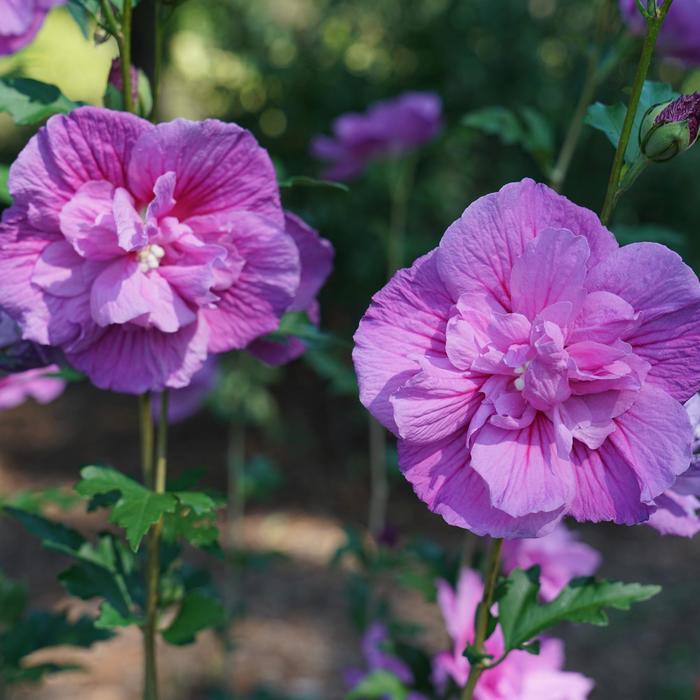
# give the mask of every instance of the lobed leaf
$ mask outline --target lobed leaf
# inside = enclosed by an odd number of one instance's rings
[[[56,86],[27,78],[1,78],[0,83],[0,112],[7,112],[18,125],[29,125],[38,123],[55,114],[68,113],[82,104],[71,100],[64,96]]]
[[[163,638],[169,643],[175,645],[184,645],[194,642],[197,633],[210,627],[216,627],[224,623],[226,619],[225,610],[219,601],[212,596],[200,591],[194,591],[186,594],[182,601],[179,611],[170,626],[162,632]]]
[[[499,602],[499,623],[503,633],[507,651],[521,648],[546,630],[564,621],[604,625],[608,623],[606,608],[628,610],[631,604],[647,600],[661,591],[659,586],[613,582],[591,578],[581,578],[572,580],[553,601],[544,604],[539,602],[539,567],[534,567],[526,572],[517,568],[509,575],[507,589]]]

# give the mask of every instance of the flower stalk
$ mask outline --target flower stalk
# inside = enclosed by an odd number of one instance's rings
[[[666,0],[661,7],[656,6],[653,12],[643,12],[647,28],[632,88],[630,99],[613,163],[601,215],[602,224],[608,225],[620,194],[624,190],[621,186],[624,175],[625,156],[630,140],[644,85],[651,63],[660,30],[674,0]]]
[[[500,568],[500,562],[503,543],[503,538],[493,538],[489,552],[486,567],[486,578],[483,596],[477,612],[474,645],[475,652],[479,654],[483,653],[487,635],[490,611],[493,604],[495,590]],[[482,660],[471,665],[467,683],[463,691],[462,700],[472,700],[476,686],[481,675],[487,667]]]
[[[159,700],[156,646],[160,581],[160,547],[163,521],[162,517],[151,529],[148,541],[146,573],[146,603],[145,620],[143,629],[144,639],[144,700]],[[163,391],[160,396],[160,410],[156,449],[155,470],[151,469],[151,481],[146,485],[157,493],[164,493],[166,488],[167,466],[168,397],[168,391]]]
[[[123,103],[125,112],[135,112],[135,107],[132,92],[131,59],[131,40],[133,11],[132,0],[123,0],[123,7],[120,23],[116,17],[110,0],[100,0],[101,9],[108,29],[116,41],[119,50],[121,67]]]

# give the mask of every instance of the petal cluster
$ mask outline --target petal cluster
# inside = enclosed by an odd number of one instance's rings
[[[62,348],[69,362],[102,388],[131,393],[185,387],[209,354],[242,348],[278,327],[281,315],[296,301],[300,282],[300,254],[294,239],[287,231],[274,171],[268,156],[246,129],[212,120],[197,123],[181,120],[155,126],[133,115],[88,107],[51,119],[26,146],[11,169],[8,185],[15,202],[5,214],[0,231],[0,291],[8,312],[19,322],[25,339]]]
[[[592,681],[581,674],[563,671],[564,656],[562,642],[554,639],[541,639],[540,655],[535,656],[523,651],[511,651],[504,661],[481,676],[474,691],[474,700],[585,700],[593,687]],[[437,655],[433,662],[433,676],[436,686],[444,688],[451,678],[460,688],[465,686],[469,675],[470,665],[463,653],[467,646],[474,643],[474,621],[476,609],[482,598],[483,585],[478,575],[469,569],[463,569],[455,590],[446,581],[437,581],[438,600],[453,647]],[[498,660],[506,647],[499,627],[485,643],[485,652]]]
[[[537,537],[547,532],[567,513],[578,519],[632,524],[646,520],[654,509],[654,501],[686,470],[690,459],[690,424],[682,403],[700,387],[700,282],[676,254],[659,244],[643,243],[621,247],[593,213],[575,205],[544,186],[526,179],[476,201],[450,226],[438,247],[399,273],[374,298],[355,335],[354,359],[363,404],[399,439],[399,463],[421,499],[452,524],[499,537]]]
[[[700,65],[700,0],[674,0],[673,4],[668,13],[661,31],[657,45],[661,53],[671,58],[677,59],[689,65]],[[645,28],[645,24],[636,0],[620,0],[620,7],[623,17],[632,31],[637,34],[642,34]]]
[[[310,147],[314,156],[330,163],[323,176],[333,179],[344,180],[353,178],[360,174],[371,160],[403,154],[433,139],[440,131],[442,119],[442,106],[440,98],[436,94],[428,92],[407,92],[395,98],[375,103],[366,113],[346,113],[334,121],[332,137],[317,136]]]
[[[533,566],[540,566],[540,594],[544,601],[552,601],[573,577],[593,575],[601,562],[601,555],[592,547],[579,541],[575,533],[560,523],[552,532],[540,538],[511,540],[505,542],[503,548],[503,567],[506,574],[516,568],[526,570]]]
[[[0,55],[15,53],[31,42],[39,31],[50,9],[56,6],[65,4],[66,0],[0,0]]]

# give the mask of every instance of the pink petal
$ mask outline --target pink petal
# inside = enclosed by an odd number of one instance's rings
[[[583,284],[586,274],[586,264],[590,254],[590,249],[586,239],[580,235],[576,235],[565,229],[546,229],[538,234],[536,238],[527,244],[523,253],[514,263],[510,279],[510,286],[513,311],[520,312],[530,319],[534,319],[546,307],[561,302],[571,302],[576,309],[583,301]]]
[[[174,195],[176,184],[176,173],[169,171],[157,178],[153,188],[154,198],[147,207],[146,216],[146,220],[155,219],[159,219],[170,213],[176,203]]]
[[[400,439],[398,446],[400,467],[417,494],[431,510],[441,515],[449,524],[470,530],[476,535],[508,538],[529,537],[539,537],[552,529],[564,514],[562,508],[546,513],[532,513],[520,518],[515,518],[491,505],[488,488],[484,480],[469,465],[469,455],[466,448],[466,432],[460,432],[431,444],[415,444]]]
[[[289,311],[306,311],[320,291],[331,272],[334,254],[333,248],[330,242],[320,237],[317,232],[292,212],[285,211],[285,229],[294,241],[299,252],[301,271],[300,283],[293,303]]]
[[[150,123],[131,114],[90,107],[81,107],[66,115],[57,115],[50,118],[45,127],[34,136],[20,154],[10,170],[9,187],[17,206],[28,209],[31,221],[49,231],[58,230],[60,211],[82,185],[90,181],[105,180],[116,186],[124,186],[126,179],[126,168],[136,141],[140,135],[155,128]]]
[[[447,359],[427,357],[420,360],[422,369],[394,394],[389,398],[394,410],[394,417],[400,437],[415,442],[432,442],[447,436],[466,425],[481,401],[479,390],[483,382],[482,378],[465,376],[464,372],[455,369]]]
[[[602,290],[614,293],[629,303],[639,314],[639,325],[621,337],[634,347],[635,353],[652,364],[648,379],[680,401],[684,401],[700,388],[700,285],[694,272],[684,264],[677,254],[657,243],[636,243],[621,248],[592,270],[586,285],[589,290]]]
[[[192,377],[207,359],[208,327],[200,321],[196,323],[191,323],[175,333],[164,333],[154,328],[147,329],[132,325],[126,327],[114,326],[96,330],[66,353],[68,361],[77,369],[86,373],[94,384],[102,389],[133,394],[139,394],[149,391],[162,391],[167,388],[181,388],[188,385]]]
[[[582,341],[591,341],[608,344],[613,342],[636,326],[637,315],[632,306],[617,295],[604,291],[597,291],[586,295],[583,305],[567,338],[567,343],[572,344]]]
[[[677,476],[686,471],[690,463],[692,431],[687,414],[682,405],[665,392],[651,385],[646,385],[637,394],[633,406],[616,419],[616,431],[610,435],[609,440],[613,448],[635,473],[640,484],[642,501],[648,503],[672,486]]]
[[[269,221],[255,215],[240,212],[231,214],[233,242],[245,264],[236,281],[230,288],[220,291],[221,300],[215,309],[204,309],[203,313],[210,328],[210,352],[221,352],[246,347],[252,340],[278,329],[280,318],[292,303],[299,283],[300,268],[298,252],[293,240],[286,232]]]
[[[569,503],[574,493],[574,481],[571,467],[567,459],[562,459],[557,452],[553,425],[543,416],[539,414],[532,424],[520,431],[504,430],[490,424],[485,425],[476,437],[472,449],[472,467],[485,481],[488,486],[492,505],[514,517],[535,513],[553,512]]]
[[[616,249],[617,245],[611,233],[601,225],[595,214],[574,204],[545,186],[528,179],[507,185],[498,192],[481,198],[468,207],[459,220],[452,224],[445,234],[440,245],[438,269],[453,299],[466,292],[488,294],[506,308],[510,308],[510,279],[514,263],[523,253],[528,243],[545,229],[566,229],[587,239],[591,252],[587,267],[592,266]]]
[[[60,212],[60,230],[76,252],[84,258],[96,260],[106,260],[120,256],[122,252],[118,245],[116,227],[112,211],[112,204],[114,196],[114,187],[108,181],[90,181],[81,186],[78,191]]]
[[[398,271],[387,285],[375,295],[354,336],[353,359],[359,383],[361,401],[386,428],[396,433],[398,429],[394,421],[393,408],[389,401],[390,396],[420,370],[418,359],[427,355],[444,356],[446,325],[452,304],[436,271],[436,250],[415,261],[411,268]]]
[[[53,296],[62,297],[73,297],[87,292],[91,280],[89,275],[86,275],[86,261],[76,253],[69,243],[65,241],[57,241],[46,246],[38,258],[31,278],[31,282]]]
[[[133,197],[124,188],[117,188],[114,193],[113,205],[112,209],[119,247],[124,251],[128,252],[136,250],[148,244],[148,236],[140,216],[134,206]]]
[[[129,188],[141,201],[150,202],[153,198],[154,187],[160,176],[173,171],[176,176],[176,185],[172,196],[176,202],[171,214],[187,224],[187,218],[218,213],[238,211],[250,211],[266,217],[279,227],[284,224],[275,172],[267,152],[259,146],[251,133],[235,124],[211,120],[196,122],[179,119],[171,122],[158,124],[141,138],[129,164]]]
[[[646,523],[664,535],[672,535],[686,537],[694,537],[700,530],[700,500],[691,494],[685,496],[677,494],[672,491],[669,491],[655,499],[657,510],[652,514]]]

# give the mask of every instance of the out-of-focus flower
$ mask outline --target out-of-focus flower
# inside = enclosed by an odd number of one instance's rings
[[[5,410],[16,407],[31,397],[41,404],[49,403],[54,400],[64,391],[66,384],[64,380],[50,375],[59,371],[61,369],[56,365],[49,366],[6,375],[0,378],[0,410]]]
[[[700,530],[700,461],[700,395],[695,394],[685,405],[693,430],[693,438],[691,462],[688,470],[678,477],[672,488],[657,498],[655,502],[657,509],[651,516],[648,523],[662,534],[689,537],[695,536]]]
[[[390,640],[386,626],[379,622],[374,622],[367,629],[363,637],[362,646],[363,655],[366,663],[366,669],[348,669],[344,675],[346,686],[350,691],[354,688],[368,675],[376,671],[387,671],[393,674],[403,683],[407,685],[413,683],[414,679],[411,668],[389,650]],[[426,700],[422,694],[410,691],[406,700]]]
[[[657,47],[660,53],[670,58],[674,58],[690,65],[700,65],[700,0],[674,0],[666,18],[657,43]],[[633,33],[641,35],[645,30],[645,21],[641,14],[636,0],[620,0],[620,6],[623,17]]]
[[[279,319],[294,301],[299,284],[300,268],[298,248],[286,229],[271,159],[249,132],[236,125],[211,120],[200,122],[181,120],[155,125],[129,114],[88,107],[51,118],[24,149],[10,171],[9,188],[15,202],[4,214],[0,235],[0,296],[7,311],[19,322],[25,339],[62,348],[70,364],[85,373],[97,387],[135,394],[186,386],[209,354],[247,347],[253,339],[278,329]]]
[[[298,250],[301,268],[300,281],[294,300],[287,312],[305,312],[310,322],[317,326],[320,324],[320,308],[316,298],[331,272],[333,263],[334,251],[331,242],[320,237],[317,231],[312,228],[296,215],[287,211],[285,215],[286,232],[293,238]],[[302,355],[306,348],[305,341],[293,336],[277,339],[257,339],[246,349],[253,355],[267,364],[277,366],[291,361]]]
[[[687,150],[697,142],[700,129],[700,92],[688,95],[684,95],[674,100],[654,106],[648,110],[642,121],[640,129],[640,149],[644,156],[650,160],[657,162],[664,162],[671,159]]]
[[[312,141],[311,151],[316,158],[331,163],[324,172],[324,177],[340,180],[348,180],[360,174],[371,160],[404,154],[433,139],[440,130],[442,122],[442,102],[436,94],[428,92],[407,92],[393,99],[376,103],[365,113],[350,113],[342,115],[333,124],[333,137],[318,136]]]
[[[562,671],[564,661],[563,644],[558,640],[546,638],[541,640],[540,654],[535,656],[523,651],[511,651],[502,663],[482,674],[474,691],[474,700],[585,700],[593,687],[593,682],[581,674]],[[437,655],[433,662],[433,678],[437,688],[444,688],[450,677],[460,688],[465,686],[469,675],[470,665],[468,660],[463,654],[468,645],[474,643],[474,616],[483,594],[483,585],[478,574],[465,568],[460,574],[456,591],[446,581],[437,581],[438,600],[453,647]],[[505,646],[501,630],[497,627],[485,644],[485,652],[497,660],[504,653]]]
[[[0,0],[0,55],[15,53],[31,42],[39,31],[48,13],[53,7],[65,4],[66,0]]]
[[[516,568],[527,569],[538,564],[540,568],[540,595],[546,601],[552,601],[573,577],[592,575],[601,563],[601,556],[595,549],[584,543],[578,541],[576,534],[560,523],[552,532],[542,538],[513,540],[504,543],[503,552],[503,567],[506,574]]]
[[[220,375],[218,364],[216,356],[210,355],[203,365],[193,376],[189,384],[184,388],[169,391],[168,401],[168,422],[172,424],[181,422],[191,417],[200,411],[204,404],[207,397],[215,387]],[[154,419],[158,420],[160,415],[160,394],[154,394],[152,398],[152,407]]]
[[[361,401],[382,424],[398,436],[399,465],[419,497],[450,523],[483,534],[506,538],[542,536],[567,513],[582,521],[612,521],[629,525],[647,520],[657,499],[689,467],[691,427],[682,404],[700,387],[700,282],[673,251],[656,243],[637,243],[620,248],[594,213],[575,205],[543,185],[526,180],[475,201],[447,231],[438,247],[398,274],[375,296],[355,335],[354,361],[359,381]]]

